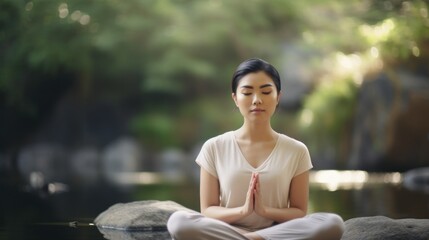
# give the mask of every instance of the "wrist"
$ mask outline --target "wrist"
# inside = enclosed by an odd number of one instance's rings
[[[239,214],[241,217],[242,218],[247,216],[251,214],[251,213],[248,208],[245,207],[247,206],[242,206],[240,209]]]
[[[268,212],[267,214],[267,209],[264,207],[262,207],[258,209],[257,214],[261,216],[262,217],[263,217],[267,218]]]

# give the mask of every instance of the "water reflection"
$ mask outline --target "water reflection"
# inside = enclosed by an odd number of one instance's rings
[[[330,170],[320,171],[310,173],[310,181],[312,184],[316,184],[320,185],[323,189],[326,189],[330,191],[335,191],[339,189],[361,189],[365,183],[368,179],[368,173],[363,171],[342,171]]]
[[[120,173],[116,174],[114,178],[112,179],[115,183],[123,185],[139,185],[158,184],[162,182],[163,182],[163,178],[161,174],[150,172],[133,172],[129,173],[123,172],[125,173]]]
[[[387,184],[398,185],[402,183],[402,177],[401,173],[397,172],[389,173],[369,173],[365,171],[348,171],[326,170],[320,170],[311,172],[310,177],[310,183],[318,186],[329,191],[344,190],[362,189],[365,185],[374,184]]]
[[[326,211],[339,213],[344,219],[348,219],[356,217],[382,215],[392,218],[429,218],[429,195],[423,191],[416,191],[404,185],[404,175],[409,178],[407,174],[402,174],[398,172],[386,173],[370,173],[363,171],[347,171],[324,170],[311,172],[310,177],[310,201],[309,206],[310,212]]]

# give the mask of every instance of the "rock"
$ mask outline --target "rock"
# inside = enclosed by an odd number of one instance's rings
[[[20,151],[18,155],[18,167],[20,172],[26,179],[30,179],[32,174],[35,173],[39,174],[43,179],[44,183],[54,181],[59,181],[63,182],[67,180],[68,176],[68,171],[67,152],[64,147],[58,144],[54,143],[41,143],[33,144],[23,147]]]
[[[117,174],[123,172],[133,172],[142,168],[141,164],[143,157],[143,153],[140,146],[136,140],[132,138],[128,137],[122,137],[107,146],[101,155],[101,166],[103,174],[107,179],[113,182],[117,182]]]
[[[345,223],[346,229],[341,240],[381,240],[385,239],[392,240],[429,240],[429,219],[399,219],[395,220],[384,216],[376,216],[372,217],[362,217],[349,219]]]
[[[427,168],[419,168],[408,171],[404,173],[403,182],[404,186],[409,189],[412,190],[418,191],[422,191],[426,193],[429,193],[429,167],[425,167]]]
[[[148,200],[146,201],[139,201],[127,203],[119,203],[112,206],[97,216],[94,222],[97,227],[102,230],[104,229],[149,232],[166,231],[166,224],[168,219],[172,213],[178,210],[183,210],[193,212],[194,211],[172,201],[166,201]],[[118,234],[127,235],[131,236],[131,233],[119,233],[108,231],[102,231],[102,233],[113,235]]]
[[[408,72],[393,71],[389,73],[382,73],[374,79],[369,79],[363,82],[357,101],[352,138],[350,157],[347,167],[351,169],[359,169],[375,171],[404,171],[415,168],[429,166],[429,97],[429,82],[426,77],[418,76]]]
[[[178,149],[167,149],[160,154],[161,170],[165,177],[165,180],[171,182],[181,182],[185,181],[186,177],[186,173],[185,175],[186,170],[185,166],[186,162],[186,155],[182,150]]]
[[[124,231],[108,229],[99,229],[105,239],[114,240],[167,240],[171,240],[171,236],[167,230],[161,231]]]
[[[70,156],[69,163],[73,181],[77,183],[81,183],[87,186],[90,185],[94,186],[97,182],[99,178],[99,152],[95,147],[91,147],[87,146],[87,147],[76,149],[75,151],[71,151]]]

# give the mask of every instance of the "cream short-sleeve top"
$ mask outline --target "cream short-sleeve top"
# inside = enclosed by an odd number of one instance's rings
[[[307,147],[301,142],[280,133],[277,142],[271,153],[268,157],[259,167],[255,168],[250,165],[244,157],[234,136],[234,132],[231,131],[207,140],[204,144],[196,160],[197,164],[219,180],[220,190],[220,206],[228,208],[232,208],[241,206],[245,203],[245,199],[252,173],[259,172],[260,186],[264,205],[276,208],[287,208],[289,203],[289,189],[292,178],[312,168],[310,156]],[[250,229],[259,229],[271,226],[273,221],[252,213],[252,214],[238,221],[234,225]]]

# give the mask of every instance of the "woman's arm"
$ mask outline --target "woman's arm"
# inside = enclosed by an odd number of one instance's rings
[[[256,183],[257,189],[255,205],[255,210],[257,214],[264,217],[280,223],[293,219],[303,217],[307,214],[307,208],[309,192],[309,171],[307,171],[294,177],[291,182],[289,196],[290,203],[288,208],[279,209],[267,207],[262,205],[262,198],[260,195],[260,190],[259,181]]]
[[[200,179],[200,203],[201,213],[205,216],[217,219],[223,221],[227,223],[233,223],[246,216],[253,212],[253,195],[251,196],[248,195],[246,203],[244,206],[235,208],[227,208],[219,206],[220,204],[220,195],[219,182],[217,178],[213,176],[203,168],[201,168]],[[254,186],[255,182],[253,177],[251,182],[250,180],[250,185]],[[252,191],[247,191],[251,194]]]

